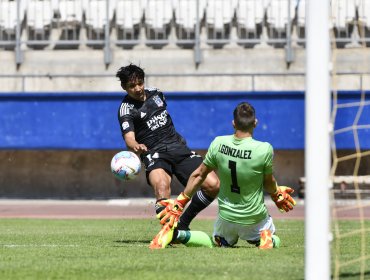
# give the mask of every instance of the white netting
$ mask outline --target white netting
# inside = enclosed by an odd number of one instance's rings
[[[333,184],[331,193],[333,242],[331,251],[333,279],[370,279],[370,244],[369,240],[370,224],[368,220],[370,209],[370,102],[370,89],[366,89],[364,85],[369,76],[366,72],[358,74],[359,80],[359,88],[352,91],[343,91],[339,85],[343,85],[343,76],[337,75],[337,55],[336,44],[332,42],[332,62],[333,66],[332,77],[332,106],[331,123],[332,127],[331,134],[332,165],[330,174]],[[357,60],[370,64],[366,59],[365,41],[357,45],[356,52],[359,56]],[[355,28],[359,27],[359,22],[354,22]],[[348,46],[354,46],[353,42]],[[363,69],[368,68],[365,64]]]

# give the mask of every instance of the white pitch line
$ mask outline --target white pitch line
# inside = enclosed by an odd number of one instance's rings
[[[24,247],[80,247],[80,245],[70,244],[63,245],[61,244],[0,244],[1,247],[11,248]]]

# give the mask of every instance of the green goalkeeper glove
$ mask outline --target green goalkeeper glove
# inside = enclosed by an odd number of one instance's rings
[[[174,201],[173,203],[168,203],[168,204],[165,209],[160,212],[156,217],[160,219],[160,223],[163,225],[167,224],[171,228],[172,228],[174,224],[178,222],[180,216],[184,208],[190,199],[186,194],[182,192]]]
[[[297,205],[296,204],[295,200],[291,197],[291,195],[294,191],[292,188],[284,186],[279,186],[274,194],[271,194],[271,197],[273,201],[274,201],[280,212],[288,212],[291,210],[293,210],[293,206]]]

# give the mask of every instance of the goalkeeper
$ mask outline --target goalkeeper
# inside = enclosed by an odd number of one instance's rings
[[[232,247],[241,239],[257,246],[261,249],[270,249],[279,246],[280,240],[275,234],[275,226],[272,218],[269,214],[264,202],[264,190],[271,195],[272,199],[281,212],[291,211],[296,203],[290,195],[293,191],[290,187],[278,186],[273,174],[273,148],[269,143],[257,141],[253,137],[253,131],[257,124],[257,120],[255,116],[255,109],[248,102],[242,102],[234,110],[234,118],[232,122],[235,131],[233,135],[215,137],[209,148],[203,163],[191,174],[184,192],[180,194],[173,204],[169,204],[160,214],[161,221],[168,229],[165,235],[161,234],[166,230],[161,231],[152,241],[151,248],[163,248],[172,241],[177,240],[186,244],[197,243],[209,247],[209,241],[202,234],[200,240],[195,239],[200,234],[196,233],[191,241],[191,233],[175,229],[177,222],[182,210],[210,172],[217,169],[220,182],[220,189],[218,197],[218,217],[214,224],[213,241],[215,246],[226,247]],[[168,237],[172,235],[172,240]]]

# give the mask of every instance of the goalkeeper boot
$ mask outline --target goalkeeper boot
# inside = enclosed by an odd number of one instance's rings
[[[154,238],[151,242],[149,248],[152,249],[164,249],[172,240],[174,232],[174,227],[170,227],[167,223],[166,225],[164,225],[160,231]]]
[[[262,230],[260,234],[260,242],[259,249],[272,249],[274,245],[273,243],[271,231],[269,230]]]

